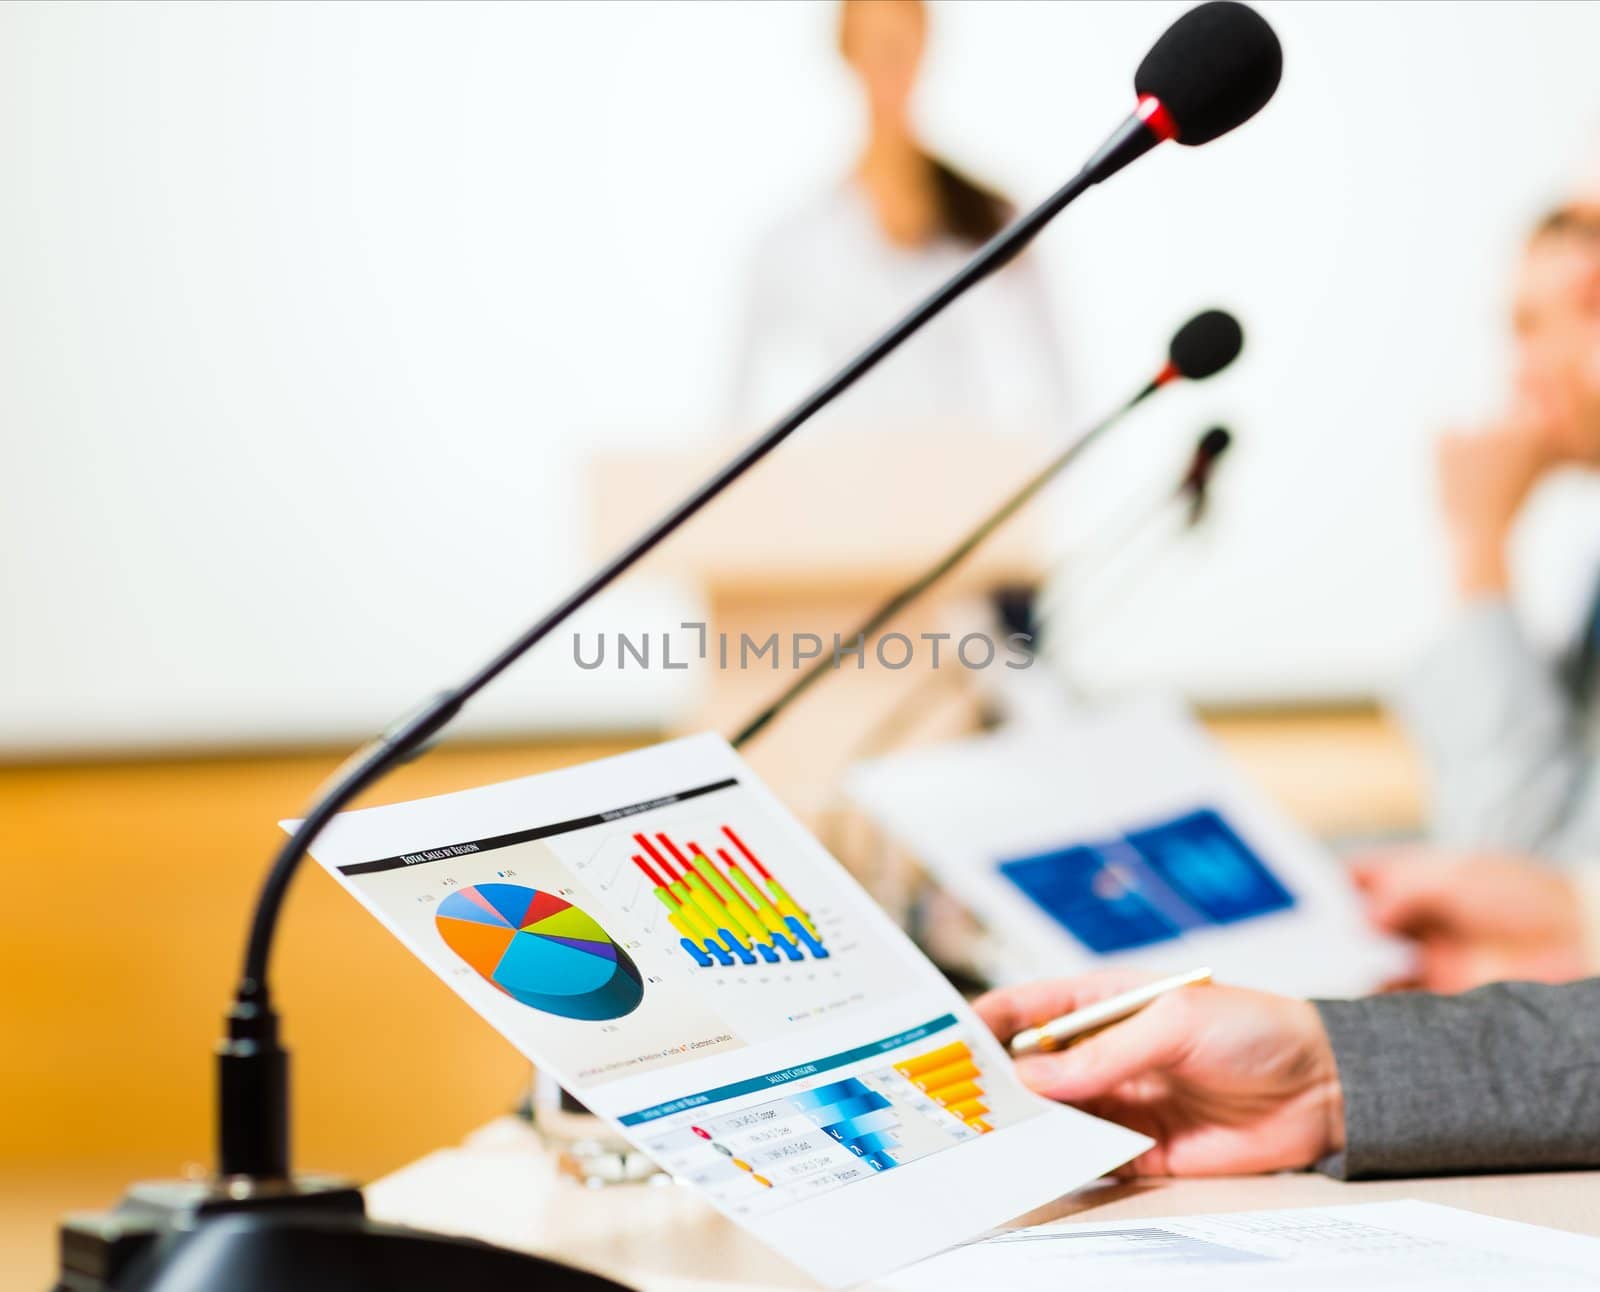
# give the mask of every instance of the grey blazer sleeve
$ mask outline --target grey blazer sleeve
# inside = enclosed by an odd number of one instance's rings
[[[1580,716],[1551,663],[1541,658],[1527,641],[1509,605],[1502,601],[1483,601],[1467,606],[1393,699],[1393,707],[1421,749],[1431,783],[1433,832],[1436,843],[1457,848],[1501,848],[1563,859],[1592,855],[1600,843],[1594,832],[1600,817],[1578,811],[1591,772]]]
[[[1502,982],[1454,997],[1409,993],[1315,1003],[1333,1045],[1343,1091],[1346,1147],[1317,1166],[1326,1173],[1344,1179],[1600,1165],[1600,978],[1564,986]]]

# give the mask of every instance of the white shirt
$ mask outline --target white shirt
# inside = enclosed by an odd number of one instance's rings
[[[850,180],[794,212],[760,242],[750,274],[733,403],[734,426],[742,429],[765,424],[780,415],[962,265],[974,249],[946,236],[918,249],[896,246],[881,233],[864,188]],[[1063,430],[1068,409],[1062,359],[1042,282],[1026,253],[954,303],[826,410],[828,419],[918,430],[937,425],[985,429]]]

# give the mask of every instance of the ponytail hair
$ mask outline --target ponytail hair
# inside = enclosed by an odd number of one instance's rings
[[[983,187],[938,158],[928,155],[926,159],[933,175],[941,232],[958,241],[973,246],[986,242],[1003,228],[1013,213],[1012,205],[1000,195]]]

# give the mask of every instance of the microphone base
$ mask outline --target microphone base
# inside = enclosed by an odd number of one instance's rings
[[[310,1176],[288,1181],[141,1181],[112,1211],[67,1215],[60,1227],[60,1273],[53,1292],[281,1292],[288,1287],[300,1292],[448,1292],[475,1286],[539,1287],[542,1292],[630,1292],[622,1284],[558,1262],[468,1239],[378,1222],[365,1217],[363,1196],[353,1183],[334,1177]]]

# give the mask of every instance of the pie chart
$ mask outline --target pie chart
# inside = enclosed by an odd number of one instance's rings
[[[451,893],[438,907],[435,924],[446,944],[480,976],[517,1001],[532,1008],[566,1018],[593,1021],[615,1019],[633,1011],[643,999],[642,974],[629,956],[589,914],[554,894],[519,885],[490,883],[463,888]]]

